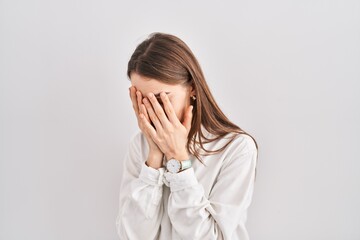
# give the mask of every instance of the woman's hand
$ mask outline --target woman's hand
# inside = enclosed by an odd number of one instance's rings
[[[142,96],[141,92],[137,90],[133,85],[129,89],[130,99],[131,97],[132,105],[134,110],[138,121],[138,125],[142,132],[145,136],[149,145],[149,155],[147,161],[148,166],[150,166],[157,169],[158,168],[162,166],[163,154],[163,153],[159,148],[155,142],[153,141],[148,129],[145,125],[145,121],[149,122],[150,121],[145,107],[142,103]],[[143,114],[144,118],[145,119],[140,118],[139,114]]]
[[[180,122],[167,95],[163,91],[160,95],[165,109],[165,112],[152,92],[148,94],[148,99],[144,97],[143,101],[151,120],[155,126],[155,129],[150,123],[146,115],[140,114],[140,118],[146,130],[150,135],[153,140],[165,155],[167,160],[174,158],[181,161],[189,159],[189,154],[186,147],[186,144],[188,140],[188,133],[190,132],[192,116],[193,116],[192,111],[193,106],[190,105],[186,110],[183,123]]]

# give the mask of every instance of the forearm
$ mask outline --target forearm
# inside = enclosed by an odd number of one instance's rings
[[[172,176],[167,175],[170,182],[171,193],[170,193],[168,205],[168,213],[172,224],[177,233],[184,239],[223,239],[223,237],[220,229],[210,212],[214,212],[209,200],[204,195],[204,190],[202,185],[197,182],[192,168],[191,168]],[[173,176],[176,179],[171,179]]]
[[[150,167],[154,169],[158,170],[158,169],[163,167],[163,155],[158,155],[151,152],[150,152],[148,156],[146,161],[145,162],[146,166]]]
[[[163,208],[161,203],[163,188],[163,182],[162,180],[163,168],[156,170],[143,164],[139,177],[129,182],[129,187],[128,191],[123,193],[125,196],[120,204],[119,214],[117,218],[118,235],[125,239],[155,239],[158,233],[163,212]]]

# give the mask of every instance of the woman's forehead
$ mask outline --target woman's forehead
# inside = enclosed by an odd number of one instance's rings
[[[138,84],[132,84],[136,89],[142,93],[142,95],[146,95],[151,92],[152,93],[156,96],[160,96],[160,93],[163,92],[164,92],[169,95],[170,93],[174,92],[174,89],[171,89],[167,87],[162,87],[150,86]],[[176,90],[175,91],[176,93]]]
[[[132,86],[133,86],[143,94],[141,95],[146,95],[151,92],[160,97],[160,92],[166,92],[169,96],[172,92],[173,93],[179,92],[184,90],[184,86],[180,84],[172,85],[164,83],[155,79],[147,78],[135,73],[134,72],[131,76],[131,82]]]

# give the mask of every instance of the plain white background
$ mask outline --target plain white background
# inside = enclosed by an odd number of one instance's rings
[[[30,239],[35,240],[90,240],[117,239],[115,224],[118,207],[121,165],[130,137],[138,127],[128,94],[129,81],[126,76],[127,63],[136,46],[149,34],[156,31],[175,34],[186,42],[199,60],[209,85],[219,105],[230,119],[255,137],[259,145],[258,175],[252,204],[249,210],[248,229],[252,240],[356,240],[360,239],[360,163],[359,159],[360,111],[360,2],[355,0],[320,1],[316,0],[288,1],[155,1],[82,1],[78,0],[50,1],[0,0],[0,186],[0,240]]]

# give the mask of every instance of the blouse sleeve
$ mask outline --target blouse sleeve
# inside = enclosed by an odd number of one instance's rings
[[[163,212],[163,208],[161,203],[163,188],[163,178],[164,168],[155,169],[147,166],[145,163],[145,159],[141,159],[140,148],[141,144],[139,139],[140,137],[139,133],[132,138],[127,152],[124,159],[123,166],[122,178],[119,197],[119,211],[116,220],[116,225],[118,236],[122,239],[140,240],[145,239],[157,239],[159,234],[161,217]]]
[[[240,150],[235,150],[224,162],[216,181],[213,186],[208,198],[204,194],[204,188],[198,181],[192,167],[176,174],[172,174],[167,172],[164,175],[165,179],[169,182],[171,191],[169,196],[168,209],[169,217],[174,228],[178,235],[183,239],[248,239],[245,224],[247,216],[247,210],[251,201],[254,186],[255,170],[257,158],[257,148],[246,147],[246,151]],[[243,229],[236,229],[239,227]]]

